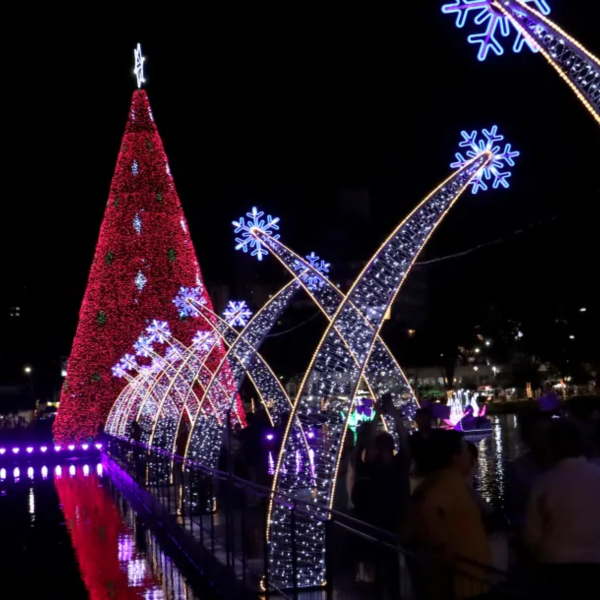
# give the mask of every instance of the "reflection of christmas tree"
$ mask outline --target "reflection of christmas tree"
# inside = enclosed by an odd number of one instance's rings
[[[181,286],[202,286],[202,278],[189,232],[145,91],[135,90],[110,190],[108,202],[80,314],[54,430],[57,441],[79,441],[97,433],[124,384],[124,380],[112,377],[111,367],[128,351],[152,318],[168,321],[176,338],[188,344],[198,327],[209,330],[209,326],[200,319],[181,318],[171,301]],[[208,362],[208,367],[214,370],[223,354],[220,346]],[[210,299],[203,288],[208,308],[212,308]]]

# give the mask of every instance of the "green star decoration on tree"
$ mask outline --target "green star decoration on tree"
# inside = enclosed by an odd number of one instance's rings
[[[98,311],[97,321],[100,326],[104,326],[106,324],[107,320],[107,315],[105,311]]]
[[[114,259],[114,256],[112,252],[110,250],[105,256],[105,262],[107,266],[110,266]]]
[[[161,204],[162,206],[163,198],[163,197],[161,193],[159,192],[157,192],[156,195],[157,200],[160,206]]]
[[[169,248],[168,253],[168,257],[171,263],[174,263],[176,259],[176,254],[174,249],[173,248]]]

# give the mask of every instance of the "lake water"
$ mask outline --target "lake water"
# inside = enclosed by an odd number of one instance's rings
[[[103,473],[101,464],[85,464],[78,462],[56,466],[32,465],[0,465],[0,527],[4,534],[1,564],[3,589],[12,589],[14,598],[67,598],[71,600],[96,600],[112,598],[119,600],[198,600],[181,571],[165,553],[152,533],[142,525],[135,513]]]
[[[505,503],[505,473],[506,463],[512,460],[526,451],[520,439],[519,422],[517,415],[491,416],[493,426],[492,433],[482,437],[468,437],[477,445],[479,452],[479,466],[477,480],[478,489],[484,499],[496,507],[503,510]]]

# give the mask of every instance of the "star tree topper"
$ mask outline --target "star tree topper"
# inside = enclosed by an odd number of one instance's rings
[[[145,84],[144,71],[144,64],[145,58],[142,54],[141,45],[139,42],[136,49],[134,49],[135,64],[134,71],[137,81],[138,88],[141,88],[143,82]]]

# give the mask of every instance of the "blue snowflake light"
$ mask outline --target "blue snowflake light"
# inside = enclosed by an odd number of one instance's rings
[[[215,337],[211,332],[205,331],[198,331],[194,336],[192,340],[193,344],[195,345],[200,349],[207,351],[212,347]]]
[[[260,211],[254,206],[251,212],[246,213],[247,221],[243,216],[237,221],[233,221],[234,233],[241,233],[241,237],[235,237],[236,244],[235,249],[245,252],[251,251],[251,256],[256,256],[260,262],[263,256],[267,256],[268,252],[263,242],[257,239],[252,233],[252,229],[258,229],[267,234],[275,239],[279,239],[279,234],[273,235],[273,231],[279,230],[279,217],[274,218],[268,214],[265,221],[264,217],[264,211]]]
[[[153,354],[152,339],[143,335],[141,335],[135,343],[133,347],[137,356],[148,357]]]
[[[112,367],[112,375],[118,378],[121,378],[125,376],[127,372],[127,369],[123,366],[121,362],[118,363]]]
[[[245,301],[230,301],[223,312],[223,316],[228,323],[233,326],[238,326],[245,327],[249,319],[253,314],[247,306]]]
[[[322,279],[312,271],[307,271],[305,266],[301,261],[295,261],[294,266],[295,270],[299,272],[306,271],[302,276],[300,277],[310,291],[315,291],[321,288],[324,283]],[[305,257],[307,262],[318,272],[325,277],[329,272],[331,264],[321,259],[316,253],[313,252]]]
[[[132,370],[136,370],[139,368],[134,356],[130,354],[125,354],[123,358],[119,361],[119,365],[126,371]]]
[[[162,344],[166,342],[171,335],[170,329],[168,323],[164,321],[153,320],[151,324],[146,329],[148,336],[148,340],[151,342],[156,342]]]
[[[469,35],[467,39],[470,44],[479,44],[478,59],[483,62],[487,57],[490,50],[499,56],[504,55],[504,47],[500,38],[509,38],[513,26],[511,21],[498,10],[492,6],[493,0],[455,0],[443,5],[441,10],[445,14],[456,14],[456,25],[459,29],[464,27],[469,17],[473,16],[472,21],[482,31]],[[523,2],[544,15],[548,15],[552,11],[546,0],[523,0]],[[516,28],[517,34],[513,44],[513,51],[519,53],[525,44],[533,51],[537,51],[537,47],[533,45]]]
[[[465,131],[460,132],[464,140],[459,143],[459,148],[466,148],[465,152],[466,156],[459,152],[455,154],[456,161],[449,166],[459,169],[482,152],[489,149],[493,154],[493,159],[471,182],[473,195],[480,190],[486,191],[488,187],[486,181],[491,181],[495,190],[501,185],[505,188],[509,187],[509,180],[511,173],[506,166],[514,167],[514,158],[519,156],[521,152],[513,151],[510,144],[505,143],[503,150],[500,143],[505,137],[498,134],[498,127],[494,125],[490,130],[482,129],[482,137],[476,130],[469,133]]]
[[[206,305],[207,301],[203,294],[203,286],[191,287],[190,288],[182,286],[176,296],[172,301],[178,310],[179,315],[182,317],[198,317],[200,314],[200,310],[198,309],[198,305]]]

